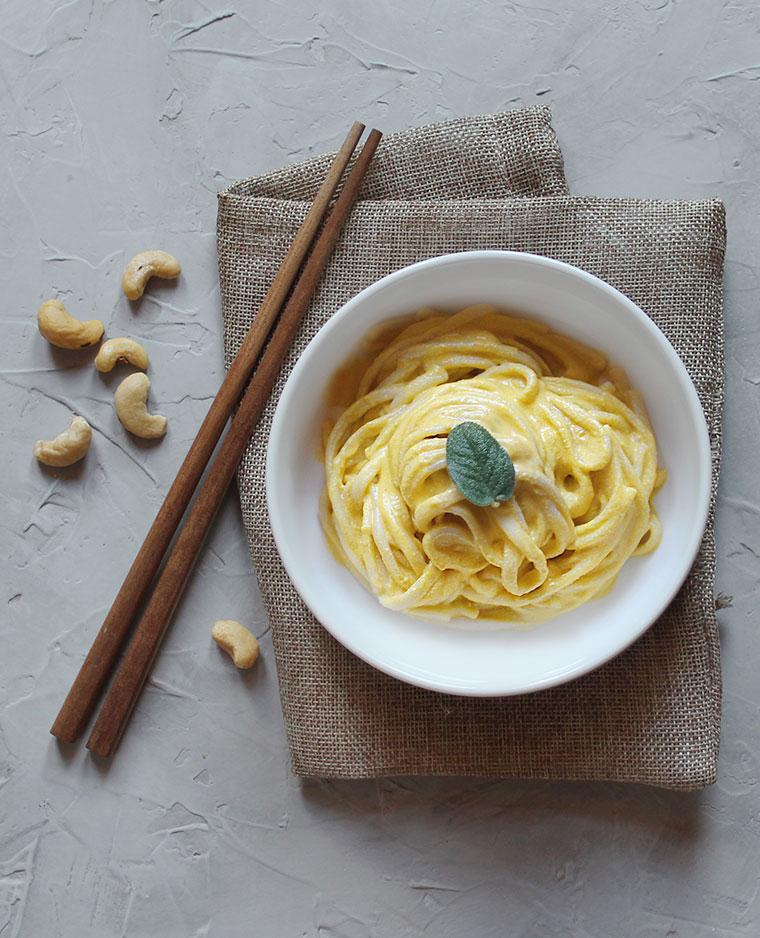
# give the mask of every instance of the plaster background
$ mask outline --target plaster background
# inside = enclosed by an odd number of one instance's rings
[[[2,574],[0,680],[0,936],[329,936],[333,938],[480,936],[694,938],[759,934],[760,765],[757,601],[760,535],[757,483],[760,368],[757,245],[760,234],[760,12],[753,0],[576,0],[375,2],[239,0],[234,6],[185,0],[0,1],[0,187]],[[688,796],[633,786],[397,778],[366,783],[302,782],[290,776],[272,651],[235,499],[227,499],[117,757],[110,766],[56,743],[47,731],[222,378],[222,342],[215,251],[216,192],[227,183],[336,146],[355,118],[389,132],[432,120],[538,102],[551,103],[572,193],[648,197],[721,197],[727,205],[729,234],[726,274],[727,393],[724,462],[717,523],[719,592],[733,596],[733,607],[720,612],[724,674],[723,744],[718,785]],[[95,353],[55,351],[36,331],[35,309],[49,296],[60,296],[74,316],[103,318],[108,335],[131,334],[143,341],[151,358],[152,406],[169,418],[169,435],[159,444],[130,440],[112,413],[112,393],[123,372],[101,377],[90,364]],[[123,265],[135,252],[160,245],[181,259],[184,276],[175,284],[154,284],[141,304],[131,307],[119,290]],[[32,457],[33,442],[59,433],[74,410],[85,414],[95,433],[85,464],[68,470],[46,471]],[[252,673],[238,674],[209,638],[214,618],[248,621],[262,641],[262,659]]]

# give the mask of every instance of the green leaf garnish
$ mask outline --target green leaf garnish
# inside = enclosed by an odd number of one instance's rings
[[[511,459],[505,448],[481,425],[468,421],[457,425],[450,431],[446,446],[446,459],[449,476],[465,498],[473,504],[483,507],[509,498],[513,494],[515,481],[515,470]]]

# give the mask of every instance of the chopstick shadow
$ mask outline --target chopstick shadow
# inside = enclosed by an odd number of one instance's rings
[[[72,763],[75,759],[80,750],[81,746],[80,742],[71,743],[65,742],[54,736],[59,756],[64,763]]]
[[[118,751],[111,757],[105,757],[97,755],[86,749],[86,743],[92,728],[92,720],[82,733],[80,738],[75,742],[71,743],[65,742],[55,737],[56,748],[58,757],[62,762],[71,765],[78,759],[82,759],[94,766],[99,775],[105,776],[109,771],[114,761],[118,756]]]
[[[98,756],[88,751],[85,747],[91,729],[89,725],[82,733],[80,738],[72,743],[66,742],[55,737],[55,748],[58,758],[64,763],[70,766],[77,760],[86,757],[87,761],[94,765],[99,774],[103,775],[107,774],[113,759]]]

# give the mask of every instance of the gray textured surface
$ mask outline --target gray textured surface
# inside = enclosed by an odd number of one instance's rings
[[[340,936],[570,936],[668,938],[757,935],[760,924],[757,853],[760,846],[759,638],[754,620],[760,546],[755,468],[758,452],[758,272],[760,125],[757,115],[759,15],[752,0],[610,4],[596,0],[493,3],[357,4],[328,0],[317,13],[309,4],[239,3],[242,13],[194,2],[23,3],[0,3],[0,267],[3,288],[2,403],[4,602],[0,676],[0,936]],[[438,118],[550,101],[573,193],[725,199],[729,232],[726,285],[727,390],[724,467],[718,513],[718,587],[734,604],[720,613],[725,683],[723,745],[718,785],[689,796],[624,786],[429,780],[341,783],[297,782],[289,773],[271,652],[235,502],[225,505],[116,760],[108,767],[49,738],[49,726],[222,376],[222,351],[214,240],[215,194],[226,182],[335,146],[355,117],[390,131]],[[56,352],[38,335],[34,313],[48,296],[61,296],[75,315],[102,317],[110,333],[141,337],[151,356],[152,401],[169,419],[169,435],[159,443],[135,444],[118,425],[110,403],[117,379],[96,374],[89,353]],[[185,267],[181,282],[157,286],[133,309],[119,293],[124,260],[152,245],[175,252]],[[30,454],[34,441],[62,430],[72,409],[83,412],[96,431],[84,465],[58,473],[41,469]],[[243,618],[262,636],[263,659],[247,677],[234,671],[208,638],[218,617]]]

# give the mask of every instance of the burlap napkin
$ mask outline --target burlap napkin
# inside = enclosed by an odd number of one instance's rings
[[[298,775],[353,778],[383,775],[421,774],[636,781],[686,791],[714,782],[719,735],[720,699],[719,649],[714,608],[714,547],[711,521],[694,568],[675,601],[652,629],[617,659],[585,677],[555,689],[517,697],[488,699],[454,697],[414,688],[372,669],[335,642],[304,606],[283,569],[270,532],[266,510],[264,462],[272,414],[284,381],[304,346],[339,306],[370,282],[409,263],[446,252],[488,248],[513,249],[555,257],[588,270],[620,289],[652,317],[680,354],[696,386],[707,417],[712,442],[715,486],[719,465],[723,366],[721,285],[725,237],[724,212],[719,201],[670,201],[569,197],[548,108],[530,108],[499,115],[458,120],[390,136],[381,145],[359,201],[339,243],[238,473],[243,518],[264,602],[271,619],[283,710],[294,770]],[[232,359],[330,161],[328,155],[228,187],[219,198],[218,245],[227,359]]]

